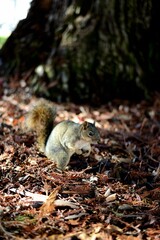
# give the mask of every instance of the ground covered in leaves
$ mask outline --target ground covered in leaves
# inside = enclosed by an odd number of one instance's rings
[[[57,172],[55,165],[37,150],[36,138],[33,132],[26,132],[24,125],[25,115],[33,103],[37,102],[36,98],[26,94],[20,94],[4,95],[0,101],[0,239],[47,239],[52,240],[57,239],[88,240],[103,239],[110,240],[114,239],[119,240],[160,239],[160,208],[159,204],[160,194],[160,95],[156,94],[152,101],[133,104],[123,101],[114,101],[98,108],[92,108],[88,106],[77,106],[73,104],[56,104],[58,112],[56,122],[68,119],[81,123],[85,120],[90,121],[95,120],[101,135],[101,142],[93,146],[92,154],[87,158],[74,155],[70,163],[70,169],[63,173]]]

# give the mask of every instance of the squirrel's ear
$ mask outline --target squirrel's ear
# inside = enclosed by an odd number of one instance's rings
[[[83,124],[83,128],[85,131],[88,127],[88,122],[86,120]]]

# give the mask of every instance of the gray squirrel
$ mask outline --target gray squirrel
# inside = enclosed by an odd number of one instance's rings
[[[98,130],[95,125],[86,121],[84,123],[80,124],[69,120],[65,120],[61,122],[54,126],[54,122],[57,114],[56,110],[49,101],[42,99],[32,109],[28,114],[26,121],[27,128],[35,131],[37,135],[37,140],[40,151],[44,152],[47,157],[55,162],[58,168],[64,171],[69,162],[71,157],[74,153],[81,154],[85,157],[89,156],[91,151],[91,143],[96,142],[100,140],[100,135]]]

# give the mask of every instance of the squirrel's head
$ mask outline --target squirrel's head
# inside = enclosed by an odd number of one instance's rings
[[[95,125],[95,123],[93,123],[93,124],[86,121],[85,122],[81,124],[81,135],[86,141],[93,142],[98,142],[100,139],[100,135],[98,130]]]

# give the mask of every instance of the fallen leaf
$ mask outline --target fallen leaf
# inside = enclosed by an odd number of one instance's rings
[[[117,194],[115,193],[110,195],[106,198],[107,203],[108,202],[110,202],[116,200],[117,196]]]
[[[54,211],[55,207],[55,200],[60,189],[60,187],[56,187],[58,188],[55,188],[51,194],[50,194],[45,203],[41,206],[39,214],[39,218],[41,218],[47,215],[52,213]]]

